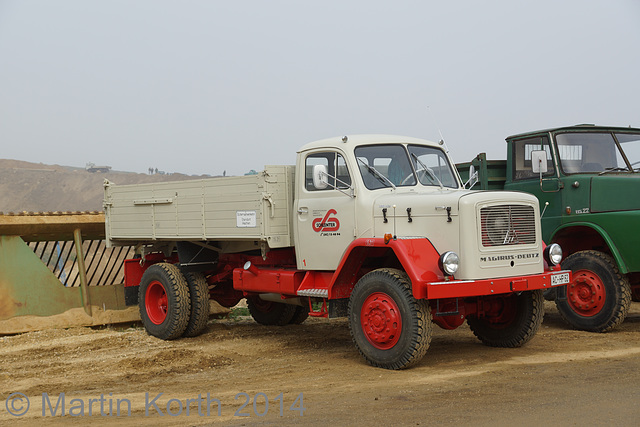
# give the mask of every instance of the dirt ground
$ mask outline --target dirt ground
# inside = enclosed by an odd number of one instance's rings
[[[205,334],[196,338],[164,341],[148,336],[139,324],[119,325],[101,329],[79,328],[49,330],[0,338],[0,424],[5,425],[61,424],[158,425],[202,426],[217,425],[493,425],[637,425],[640,414],[640,303],[633,303],[629,317],[619,329],[606,335],[569,330],[563,323],[552,303],[547,302],[545,319],[538,335],[522,349],[499,349],[483,346],[465,325],[452,332],[435,328],[431,347],[420,365],[404,371],[389,371],[367,366],[352,344],[346,320],[309,319],[305,324],[271,328],[255,324],[249,317],[211,319]],[[207,397],[212,405],[207,415]],[[220,401],[220,416],[215,399]]]

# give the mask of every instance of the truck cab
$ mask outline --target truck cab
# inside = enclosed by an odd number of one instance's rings
[[[449,251],[459,254],[460,262],[456,277],[462,279],[474,279],[543,272],[543,258],[534,255],[542,253],[542,240],[539,227],[534,226],[540,215],[536,198],[523,193],[491,192],[478,193],[464,189],[456,169],[441,145],[421,139],[384,135],[360,135],[328,139],[306,145],[298,152],[294,207],[297,215],[295,242],[298,268],[304,270],[337,270],[347,247],[356,239],[390,236],[427,238],[440,254]]]
[[[640,254],[635,233],[640,220],[640,129],[628,127],[610,127],[590,125],[576,125],[514,135],[507,138],[508,150],[505,190],[525,191],[537,195],[542,209],[547,208],[541,222],[544,241],[561,243],[567,257],[564,266],[583,273],[577,275],[567,294],[563,287],[557,301],[559,310],[570,324],[581,329],[601,332],[610,330],[622,322],[629,308],[632,290],[635,299],[640,298]],[[544,150],[546,160],[541,171],[534,171],[531,155]]]

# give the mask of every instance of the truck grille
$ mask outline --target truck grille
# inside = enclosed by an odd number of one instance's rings
[[[525,244],[536,244],[535,215],[533,207],[529,206],[515,205],[498,205],[494,206],[481,208],[481,222],[482,244],[485,247]]]

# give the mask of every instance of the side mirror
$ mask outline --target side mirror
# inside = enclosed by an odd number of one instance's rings
[[[538,173],[542,174],[547,173],[547,153],[543,150],[531,151],[532,170],[534,173]]]
[[[543,150],[537,150],[531,152],[532,169],[533,173],[539,174],[540,188],[542,192],[547,193],[556,192],[560,191],[563,187],[562,183],[556,178],[544,179],[543,174],[547,173],[548,169],[547,164],[547,153]],[[551,181],[555,182],[556,188],[549,190],[545,190],[543,183],[547,181]]]
[[[313,184],[315,189],[320,190],[326,189],[328,186],[328,173],[326,165],[314,165],[312,174],[313,176]]]
[[[466,188],[471,189],[479,180],[479,178],[478,171],[476,171],[474,166],[470,164],[469,173],[469,177],[468,181],[464,184],[464,188]]]

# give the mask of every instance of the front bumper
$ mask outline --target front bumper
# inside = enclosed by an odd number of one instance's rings
[[[539,274],[514,277],[509,277],[493,279],[469,280],[456,280],[432,282],[413,283],[414,297],[421,299],[430,299],[453,298],[494,295],[540,289],[548,289],[566,285],[572,281],[571,270],[562,270],[560,271],[551,271]]]

